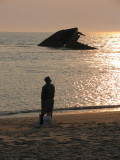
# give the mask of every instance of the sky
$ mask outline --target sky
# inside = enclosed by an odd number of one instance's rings
[[[101,31],[99,32],[108,31],[108,32],[119,31],[120,33],[120,0],[0,0],[0,32],[50,32],[57,31],[61,29],[65,29],[74,27],[78,27],[80,32],[81,31],[87,32],[96,31]]]

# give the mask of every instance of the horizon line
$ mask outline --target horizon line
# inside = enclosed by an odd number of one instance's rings
[[[60,30],[56,30],[54,31],[0,31],[0,33],[19,33],[23,32],[30,33],[51,33],[59,31]],[[120,32],[120,29],[119,31],[113,30],[109,31],[103,30],[105,31],[100,30],[102,31],[98,30],[100,31],[81,31],[84,32]],[[62,30],[64,29],[59,29]]]

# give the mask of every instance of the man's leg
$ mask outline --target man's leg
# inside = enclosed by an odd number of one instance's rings
[[[51,116],[52,119],[53,108],[54,104],[54,100],[53,99],[49,99],[48,104],[47,116]]]
[[[41,111],[41,115],[39,116],[40,122],[40,124],[43,124],[43,118],[45,114],[45,101],[41,101],[41,109],[42,107]]]
[[[39,118],[40,118],[40,124],[43,124],[43,118],[46,113],[43,108],[41,111],[41,114]]]
[[[45,116],[41,114],[40,117],[40,124],[43,124],[43,116]]]

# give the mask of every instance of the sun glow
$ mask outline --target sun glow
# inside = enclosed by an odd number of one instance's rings
[[[113,68],[120,69],[120,54],[118,53],[110,53],[109,56],[112,57],[110,61],[109,60],[109,64],[111,64],[111,68]]]

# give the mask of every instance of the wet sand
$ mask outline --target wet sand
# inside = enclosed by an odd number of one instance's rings
[[[3,160],[43,160],[47,159],[50,160],[52,159],[57,160],[61,159],[62,160],[104,160],[120,160],[120,112],[100,112],[98,113],[87,113],[77,114],[57,115],[53,115],[52,125],[48,127],[34,128],[34,122],[38,120],[38,116],[9,118],[0,119],[0,159]]]

